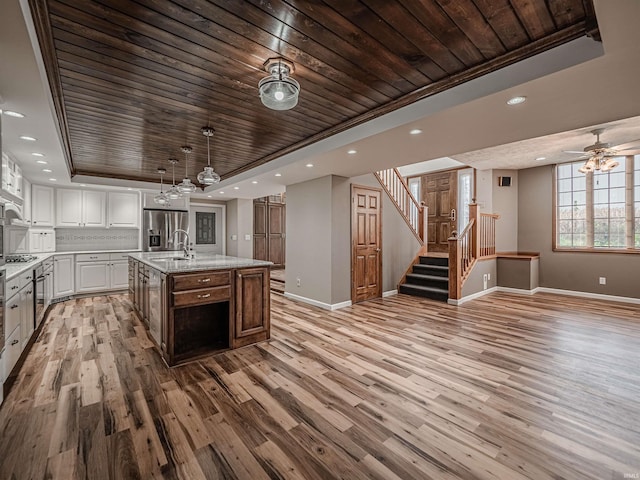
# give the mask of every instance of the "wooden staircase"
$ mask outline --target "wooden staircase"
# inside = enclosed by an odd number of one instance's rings
[[[419,256],[419,261],[411,266],[411,273],[406,273],[404,282],[399,285],[398,292],[400,293],[418,296],[447,302],[449,293],[449,261],[448,257]]]
[[[500,215],[480,213],[477,204],[470,204],[469,212],[470,220],[459,236],[455,230],[449,240],[449,255],[445,256],[428,255],[427,246],[427,229],[428,213],[426,205],[417,201],[410,191],[406,182],[397,169],[389,169],[373,173],[421,245],[419,252],[398,285],[398,292],[443,301],[462,298],[462,286],[478,259],[495,256],[495,223]]]

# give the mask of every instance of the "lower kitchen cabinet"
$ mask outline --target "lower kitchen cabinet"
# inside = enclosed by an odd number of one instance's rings
[[[235,280],[235,321],[233,343],[234,348],[269,339],[270,325],[270,277],[268,268],[248,268],[236,271]]]
[[[162,273],[137,260],[131,259],[129,266],[130,291],[136,311],[149,327],[150,333],[158,345],[167,363],[172,366],[202,356],[267,340],[270,336],[269,267],[230,269],[180,273]]]
[[[54,259],[54,298],[57,298],[74,294],[75,293],[74,280],[74,255],[56,255]]]
[[[127,289],[128,287],[129,274],[128,271],[128,262],[125,260],[120,260],[116,261],[111,261],[110,266],[110,289]]]
[[[82,262],[76,262],[76,293],[81,293],[107,290],[109,287],[109,262],[108,261]]]

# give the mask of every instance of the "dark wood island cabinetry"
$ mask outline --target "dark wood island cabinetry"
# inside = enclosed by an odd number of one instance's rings
[[[136,312],[148,327],[166,362],[171,366],[206,355],[267,340],[270,336],[269,262],[216,255],[200,255],[194,259],[185,260],[173,255],[166,256],[156,253],[137,253],[130,256],[129,292]]]

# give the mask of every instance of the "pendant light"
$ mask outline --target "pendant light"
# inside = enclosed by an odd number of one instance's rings
[[[197,175],[197,181],[201,184],[209,186],[220,182],[220,177],[214,170],[211,166],[210,155],[210,137],[212,137],[214,133],[214,128],[207,126],[201,129],[203,135],[205,135],[207,139],[207,160],[208,164],[204,168],[202,172]]]
[[[183,194],[188,195],[196,191],[196,186],[192,183],[188,177],[188,172],[187,174],[188,166],[187,168],[188,162],[188,155],[192,152],[192,148],[189,146],[185,146],[181,147],[181,152],[185,153],[185,177],[181,183],[177,185],[178,190]]]
[[[294,71],[294,64],[281,58],[270,58],[264,63],[265,70],[270,73],[270,76],[264,78],[258,83],[260,97],[263,104],[267,107],[274,110],[289,110],[297,105],[300,88],[299,82],[289,76]]]
[[[163,175],[166,174],[166,169],[162,168],[160,168],[156,171],[160,174],[161,182],[161,188],[160,193],[156,194],[154,198],[154,202],[157,204],[165,206],[169,206],[170,204],[169,198],[168,198],[167,194],[163,192]]]
[[[182,197],[182,193],[175,184],[175,164],[178,163],[178,159],[170,158],[169,161],[172,165],[172,186],[166,193],[167,197],[172,200],[178,199]]]

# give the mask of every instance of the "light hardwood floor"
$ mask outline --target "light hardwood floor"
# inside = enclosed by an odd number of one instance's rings
[[[328,313],[272,294],[272,340],[172,369],[166,369],[124,295],[73,300],[55,306],[0,412],[0,479],[88,478],[281,479],[537,479],[620,479],[640,473],[640,307],[544,294],[528,296],[493,294],[457,307],[401,294]]]

